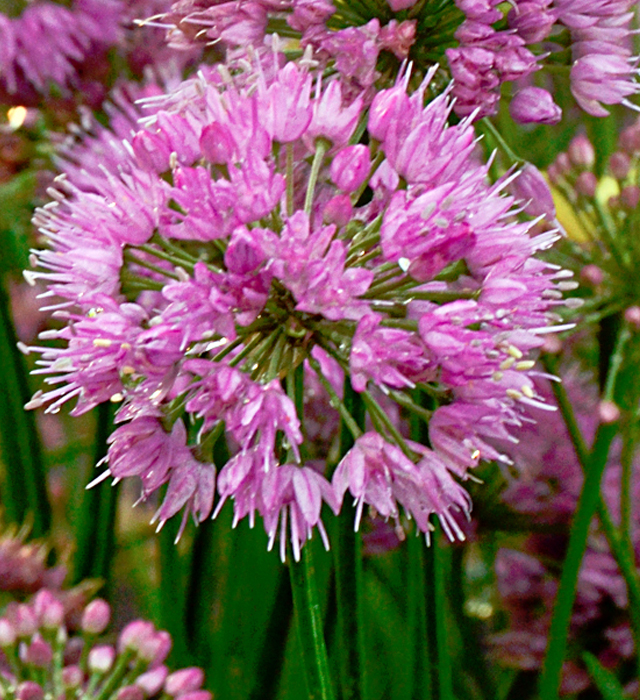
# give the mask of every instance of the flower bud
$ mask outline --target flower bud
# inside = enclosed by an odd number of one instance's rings
[[[172,640],[170,635],[167,631],[161,630],[156,632],[152,637],[144,641],[139,650],[139,656],[154,666],[162,664],[171,650],[172,644]]]
[[[602,283],[604,279],[604,274],[601,268],[594,264],[590,264],[583,267],[580,273],[580,277],[582,281],[594,287],[596,287]]]
[[[389,6],[393,12],[398,12],[405,9],[412,7],[416,4],[417,0],[386,0]]]
[[[593,146],[589,140],[585,135],[581,134],[572,139],[569,145],[568,152],[569,157],[573,165],[589,169],[595,164],[595,151]]]
[[[0,621],[0,648],[5,648],[10,647],[14,645],[16,641],[16,631],[9,621],[3,618]]]
[[[107,673],[113,665],[116,655],[114,648],[108,645],[95,646],[88,654],[88,667],[91,672],[96,673]]]
[[[96,599],[89,603],[83,612],[81,622],[81,628],[85,633],[93,635],[98,635],[104,632],[110,621],[110,608],[107,602],[101,599]]]
[[[198,690],[189,692],[182,695],[178,696],[177,700],[212,700],[212,692],[205,690]]]
[[[585,171],[579,174],[575,183],[575,188],[576,192],[587,197],[594,197],[597,187],[597,177],[590,171]]]
[[[135,620],[126,625],[121,632],[118,639],[118,649],[121,653],[126,649],[138,652],[142,642],[153,635],[155,631],[154,625],[150,622],[139,620]]]
[[[63,686],[68,689],[79,688],[84,680],[84,675],[81,668],[75,664],[70,666],[67,666],[62,669],[61,677]]]
[[[640,124],[636,123],[624,129],[621,133],[619,140],[619,145],[624,151],[630,155],[633,155],[639,151],[640,151]]]
[[[349,195],[345,194],[339,194],[328,201],[323,210],[322,216],[324,224],[334,224],[338,227],[342,227],[349,223],[353,215],[353,207]]]
[[[370,170],[370,156],[368,147],[362,144],[357,144],[343,148],[337,153],[332,162],[330,168],[330,175],[332,180],[338,188],[347,193],[351,193],[357,190],[367,178]]]
[[[609,162],[609,167],[612,174],[616,179],[621,180],[625,179],[629,173],[630,165],[630,159],[628,155],[622,151],[616,151],[611,156]]]
[[[616,422],[620,417],[620,410],[614,402],[607,400],[602,400],[598,406],[598,413],[601,423],[608,424]]]
[[[180,695],[197,690],[201,687],[204,680],[204,675],[202,669],[195,667],[191,667],[182,669],[171,674],[167,677],[164,688],[166,693],[174,697]]]
[[[137,685],[128,685],[120,688],[116,694],[116,700],[145,700],[145,695],[143,689]]]
[[[45,668],[49,666],[53,658],[53,651],[50,644],[44,641],[38,634],[29,645],[21,649],[21,657],[24,663],[40,668]]]
[[[165,140],[154,134],[146,130],[142,130],[135,134],[131,141],[131,145],[135,156],[140,166],[153,172],[162,173],[169,169],[171,151],[170,147]]]
[[[510,114],[514,121],[521,124],[531,123],[552,124],[556,124],[562,119],[562,111],[560,107],[556,105],[550,93],[546,90],[534,86],[521,89],[511,101],[509,108]]]
[[[219,165],[228,163],[233,157],[235,149],[234,140],[228,127],[215,121],[203,127],[200,139],[200,145],[205,158],[213,164]]]
[[[15,696],[16,700],[43,700],[44,696],[44,691],[40,685],[32,681],[25,681],[18,686]]]
[[[620,203],[625,209],[632,210],[636,208],[640,202],[640,188],[636,185],[628,185],[621,190],[620,197]]]
[[[34,598],[32,605],[34,612],[42,627],[51,630],[58,628],[64,623],[64,607],[58,598],[50,591],[43,589],[38,592]]]
[[[168,674],[167,666],[161,665],[142,674],[134,681],[136,685],[141,687],[147,697],[151,697],[159,693],[163,686]]]
[[[624,314],[624,318],[626,322],[633,326],[634,326],[635,330],[640,330],[640,306],[636,305],[632,305],[625,310]]]
[[[540,172],[535,166],[530,163],[526,163],[518,176],[511,185],[512,193],[523,203],[524,209],[530,216],[538,216],[543,215],[549,220],[553,220],[556,215],[555,205],[553,199],[549,186]]]

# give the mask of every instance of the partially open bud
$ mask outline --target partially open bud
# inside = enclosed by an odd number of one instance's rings
[[[203,672],[200,668],[194,667],[179,670],[168,676],[165,683],[165,692],[173,697],[201,688],[204,678]]]
[[[100,599],[96,599],[89,603],[85,609],[82,616],[81,625],[82,630],[86,633],[94,635],[100,634],[105,630],[109,623],[110,617],[110,608],[107,602]]]
[[[516,123],[526,124],[524,123],[556,124],[562,119],[562,111],[560,107],[556,105],[551,95],[548,91],[541,88],[531,86],[519,91],[511,101],[509,108],[510,114]]]
[[[88,658],[88,667],[91,672],[98,673],[105,673],[109,671],[113,665],[116,655],[113,647],[106,645],[95,646],[89,653]]]
[[[538,216],[543,215],[550,221],[554,219],[556,215],[555,207],[552,195],[549,186],[540,171],[535,166],[530,163],[526,163],[522,169],[519,175],[513,182],[511,186],[512,193],[522,202],[526,213],[532,216]]]

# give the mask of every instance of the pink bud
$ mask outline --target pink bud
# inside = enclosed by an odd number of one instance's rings
[[[201,687],[204,680],[204,675],[202,669],[195,667],[190,667],[175,672],[167,677],[164,688],[166,693],[172,696],[182,695],[182,694],[197,690]]]
[[[43,700],[44,696],[44,691],[40,685],[31,681],[25,681],[18,686],[15,696],[17,700]]]
[[[562,109],[556,105],[551,95],[548,91],[541,88],[531,86],[520,90],[511,101],[509,108],[512,119],[518,123],[524,124],[528,123],[557,124],[562,118]]]
[[[116,700],[145,700],[145,695],[143,689],[137,685],[128,685],[130,686],[125,686],[119,689],[116,695]]]
[[[19,604],[14,610],[14,627],[19,638],[30,637],[38,630],[38,625],[36,617],[32,609],[27,604]]]
[[[575,184],[575,190],[580,194],[590,198],[594,196],[597,188],[597,177],[590,171],[584,171],[578,175]]]
[[[61,626],[64,621],[64,607],[59,599],[50,591],[43,589],[36,594],[32,603],[33,610],[42,627],[46,629],[55,629]]]
[[[131,141],[131,145],[139,165],[145,169],[158,173],[162,173],[169,170],[171,153],[170,148],[166,141],[158,135],[145,130],[136,133]]]
[[[626,322],[635,327],[636,330],[640,330],[640,306],[632,305],[625,310],[624,314],[624,318]]]
[[[548,184],[538,169],[530,163],[526,163],[522,169],[518,177],[512,182],[511,187],[513,193],[523,204],[525,211],[532,216],[537,216],[544,215],[548,220],[553,220],[556,215],[555,207],[552,195]]]
[[[405,9],[412,7],[416,4],[417,0],[387,0],[388,5],[389,5],[393,12],[398,12]]]
[[[227,126],[218,122],[213,122],[203,128],[200,139],[200,145],[205,158],[213,164],[226,164],[233,158],[235,149],[234,141],[231,132]]]
[[[622,206],[628,210],[632,210],[636,208],[640,202],[640,188],[636,185],[628,185],[623,188],[620,194],[620,201]]]
[[[347,225],[352,218],[353,214],[353,207],[349,195],[345,194],[340,194],[332,198],[325,206],[322,213],[323,221],[326,224],[334,224],[339,228]]]
[[[84,675],[81,668],[76,665],[63,667],[61,675],[63,685],[69,689],[80,687],[84,679]]]
[[[170,635],[167,631],[161,630],[156,632],[151,640],[143,645],[139,652],[140,657],[150,662],[153,667],[163,663],[171,650],[172,646],[172,640]]]
[[[622,130],[619,140],[620,147],[629,154],[632,155],[640,151],[640,124],[636,123]]]
[[[608,424],[616,422],[620,417],[620,411],[618,407],[614,402],[607,400],[602,400],[598,406],[598,413],[601,423]]]
[[[88,654],[88,667],[91,672],[96,673],[107,673],[113,665],[116,655],[114,648],[108,645],[95,646]]]
[[[573,165],[589,169],[595,164],[595,151],[593,146],[589,140],[585,135],[581,134],[572,139],[569,145],[568,152],[569,157]]]
[[[177,700],[212,700],[212,693],[208,691],[204,690],[198,690],[190,692],[178,696]]]
[[[580,273],[580,277],[582,281],[587,283],[594,287],[601,285],[604,279],[604,274],[601,268],[593,264],[590,264],[583,267]]]
[[[14,628],[9,621],[4,618],[0,618],[0,648],[4,648],[9,647],[14,645],[16,641],[16,632]]]
[[[93,635],[98,635],[104,632],[110,621],[110,608],[107,602],[101,599],[96,599],[88,604],[83,612],[81,622],[81,628],[85,633]]]
[[[151,622],[140,620],[135,620],[125,626],[121,632],[118,639],[118,649],[120,653],[127,649],[134,651],[138,651],[142,642],[155,634],[155,627]]]
[[[142,674],[134,681],[136,685],[140,686],[147,697],[151,697],[159,693],[163,686],[168,674],[167,666],[161,665]]]
[[[630,159],[628,155],[622,151],[616,151],[611,156],[609,162],[609,167],[613,176],[618,180],[622,180],[626,178],[629,172],[630,166]]]
[[[368,176],[370,169],[370,154],[367,146],[360,144],[347,146],[339,151],[334,158],[330,167],[330,174],[331,178],[338,188],[347,193],[353,192],[361,186]]]
[[[398,114],[405,104],[408,99],[405,90],[399,86],[378,92],[374,98],[369,111],[368,127],[368,131],[371,136],[379,141],[384,141],[387,132],[392,122],[396,119]]]
[[[25,663],[39,668],[45,668],[49,666],[53,658],[53,652],[50,644],[45,641],[37,634],[32,642],[26,647],[25,652],[20,654]]]

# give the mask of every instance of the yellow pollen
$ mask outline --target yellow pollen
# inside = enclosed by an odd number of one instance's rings
[[[126,350],[132,349],[131,348],[131,344],[127,342],[123,342],[122,344],[121,342],[121,349]]]
[[[534,393],[530,386],[526,385],[525,385],[521,387],[521,390],[524,395],[529,398],[533,398],[534,397]]]
[[[128,366],[124,366],[121,371],[123,375],[130,375],[134,373],[135,371],[134,367]]]
[[[535,361],[531,360],[524,360],[526,361],[521,361],[516,364],[515,366],[517,370],[528,370],[534,367],[535,363]]]
[[[96,347],[108,348],[112,345],[112,341],[110,339],[102,338],[97,338],[93,340],[93,345]]]
[[[110,401],[113,403],[117,403],[122,401],[125,397],[120,393],[116,393],[110,397]]]
[[[520,360],[523,356],[523,353],[516,347],[512,345],[510,345],[507,349],[507,353],[516,359]]]
[[[520,392],[514,389],[507,389],[506,392],[507,396],[515,400],[518,400],[522,398],[523,394]]]
[[[503,372],[497,371],[495,371],[492,377],[495,382],[499,382],[503,377]]]
[[[474,460],[476,460],[480,458],[480,450],[476,449],[472,451],[471,458]]]
[[[509,357],[500,364],[500,370],[507,370],[511,368],[514,364],[515,362],[515,358],[513,357]]]

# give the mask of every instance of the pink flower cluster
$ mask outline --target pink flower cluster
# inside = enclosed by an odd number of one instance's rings
[[[349,96],[338,79],[322,83],[309,70],[274,53],[232,77],[224,67],[200,73],[163,98],[151,98],[143,127],[105,158],[102,169],[91,165],[58,182],[53,201],[37,212],[35,220],[52,245],[37,255],[44,272],[28,273],[47,280],[55,314],[67,325],[44,335],[59,342],[40,349],[39,370],[53,388],[35,396],[29,407],[47,404],[50,412],[76,397],[75,415],[106,401],[121,403],[103,477],[138,476],[143,499],[166,483],[167,494],[155,517],[161,523],[182,509],[202,521],[214,507],[215,470],[206,453],[224,429],[235,451],[217,477],[218,512],[227,498],[233,501],[236,520],[261,515],[272,546],[278,535],[283,559],[289,532],[295,559],[316,526],[327,543],[320,516],[323,502],[337,513],[347,490],[358,503],[358,521],[364,504],[399,522],[404,511],[427,534],[435,513],[452,538],[463,536],[453,513],[469,514],[470,501],[458,482],[482,459],[510,460],[492,445],[520,423],[526,410],[548,408],[536,391],[533,353],[558,320],[553,308],[562,302],[555,286],[569,274],[533,256],[554,241],[555,233],[529,234],[530,224],[518,222],[504,183],[487,184],[487,167],[478,163],[471,120],[448,125],[451,104],[447,91],[424,106],[430,77],[409,96],[406,77],[376,95],[366,112],[362,95]],[[309,461],[303,418],[305,399],[318,403],[318,381],[327,397],[324,412],[337,411],[356,441],[330,478],[321,462]],[[431,412],[413,401],[416,387],[436,398],[429,425],[430,449],[403,438],[405,412]],[[361,432],[341,401],[340,375],[362,396],[370,422]]]

